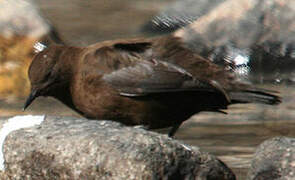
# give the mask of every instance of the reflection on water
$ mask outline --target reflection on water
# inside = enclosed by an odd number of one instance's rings
[[[202,149],[216,155],[234,170],[239,179],[243,179],[247,173],[247,169],[256,146],[266,139],[279,135],[290,136],[294,136],[295,121],[293,121],[295,104],[293,104],[295,95],[295,89],[292,87],[286,87],[280,84],[281,87],[265,86],[282,92],[283,99],[283,103],[278,106],[258,105],[259,104],[235,105],[231,106],[228,111],[228,115],[213,113],[202,113],[193,117],[182,126],[175,137],[189,144],[198,146]],[[154,0],[149,1],[137,0],[123,1],[119,0],[107,1],[96,1],[70,0],[60,0],[44,1],[38,0],[37,3],[39,3],[44,12],[57,28],[65,40],[72,44],[84,45],[96,42],[100,40],[136,36],[141,35],[138,28],[171,0],[160,1]],[[53,99],[47,98],[38,98],[25,113],[21,111],[24,100],[4,101],[0,101],[0,112],[1,116],[9,116],[19,114],[43,114],[54,115],[79,116],[79,115]]]

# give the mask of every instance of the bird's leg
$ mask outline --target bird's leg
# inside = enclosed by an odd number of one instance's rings
[[[181,125],[183,123],[176,123],[178,124],[174,124],[168,134],[168,137],[173,137],[178,129]]]
[[[177,123],[179,124],[174,124],[168,134],[168,138],[169,137],[173,139],[173,137],[175,134],[177,130],[178,130],[182,123]],[[185,150],[192,151],[192,149],[186,145],[182,143],[180,143],[181,145]]]

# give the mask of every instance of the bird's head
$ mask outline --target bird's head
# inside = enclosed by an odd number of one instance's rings
[[[62,63],[58,62],[63,51],[63,46],[51,46],[53,47],[49,47],[35,55],[30,65],[28,72],[29,79],[31,84],[31,90],[30,94],[25,102],[23,110],[24,110],[39,96],[51,96],[54,91],[55,89],[56,91],[56,86],[58,86],[63,83],[62,82],[63,79],[61,77]]]

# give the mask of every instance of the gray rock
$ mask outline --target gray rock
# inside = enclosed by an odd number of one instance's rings
[[[9,175],[12,179],[113,179],[220,179],[235,179],[234,175],[228,167],[214,156],[199,151],[198,147],[185,146],[178,141],[168,138],[167,136],[137,128],[127,127],[115,122],[109,121],[94,121],[82,119],[77,119],[69,117],[50,117],[45,119],[41,125],[12,132],[7,137],[4,144],[5,170],[5,174]]]
[[[211,60],[217,64],[224,66],[228,69],[232,70],[244,80],[250,80],[258,82],[267,81],[279,83],[282,82],[295,82],[295,31],[294,27],[295,9],[295,0],[241,0],[209,1],[199,0],[193,1],[187,0],[185,1],[179,1],[157,16],[150,21],[148,27],[158,27],[153,32],[163,31],[163,29],[172,31],[179,27],[187,26],[175,32],[175,35],[182,38],[193,51]]]
[[[5,37],[9,37],[17,35],[20,36],[24,36],[34,38],[39,38],[48,33],[50,28],[46,22],[40,15],[32,0],[6,0],[4,1],[0,1],[0,34]]]
[[[48,44],[53,42],[61,44],[65,43],[60,37],[57,31],[50,23],[47,19],[42,16],[42,14],[37,7],[34,2],[34,0],[6,0],[4,1],[0,1],[0,37],[9,38],[17,37],[30,39],[37,40],[44,39],[43,42]]]
[[[176,32],[176,36],[181,36],[191,49],[200,54],[212,60],[218,64],[224,65],[233,70],[243,78],[247,80],[251,80],[260,82],[265,81],[279,82],[286,81],[294,81],[295,65],[294,61],[295,57],[295,32],[294,28],[295,8],[295,1],[289,0],[284,0],[280,1],[274,0],[263,0],[259,1],[251,0],[243,0],[239,1],[231,0],[227,0],[206,14],[190,25],[183,29]]]
[[[280,1],[274,0],[263,0],[259,1],[251,0],[244,0],[238,1],[232,0],[228,0],[220,4],[217,7],[200,18],[186,29],[178,31],[177,34],[182,34],[184,39],[191,40],[192,36],[204,43],[203,45],[212,46],[218,46],[231,43],[240,48],[248,48],[255,44],[261,44],[269,41],[294,42],[295,37],[288,37],[288,35],[294,35],[295,31],[293,27],[294,23],[293,20],[295,16],[295,2],[291,0],[284,0]],[[188,33],[192,31],[196,33]]]
[[[170,6],[169,6],[164,10],[154,17],[144,25],[143,30],[147,32],[158,33],[162,33],[171,32],[181,27],[183,27],[189,24],[190,24],[196,20],[200,17],[207,13],[225,0],[209,0],[211,1],[205,0],[178,0]]]
[[[266,180],[264,179],[278,180],[295,179],[295,139],[286,137],[276,137],[266,141],[261,144],[257,149],[251,164],[247,179],[252,180]]]

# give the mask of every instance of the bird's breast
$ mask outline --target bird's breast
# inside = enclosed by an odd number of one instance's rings
[[[106,120],[111,120],[118,121],[124,124],[131,125],[148,124],[148,119],[147,115],[149,112],[149,103],[142,101],[137,101],[136,99],[120,96],[118,92],[110,86],[102,82],[93,82],[91,83],[84,80],[83,82],[79,82],[72,88],[72,92],[73,102],[77,110],[78,110],[86,117],[91,119]]]

